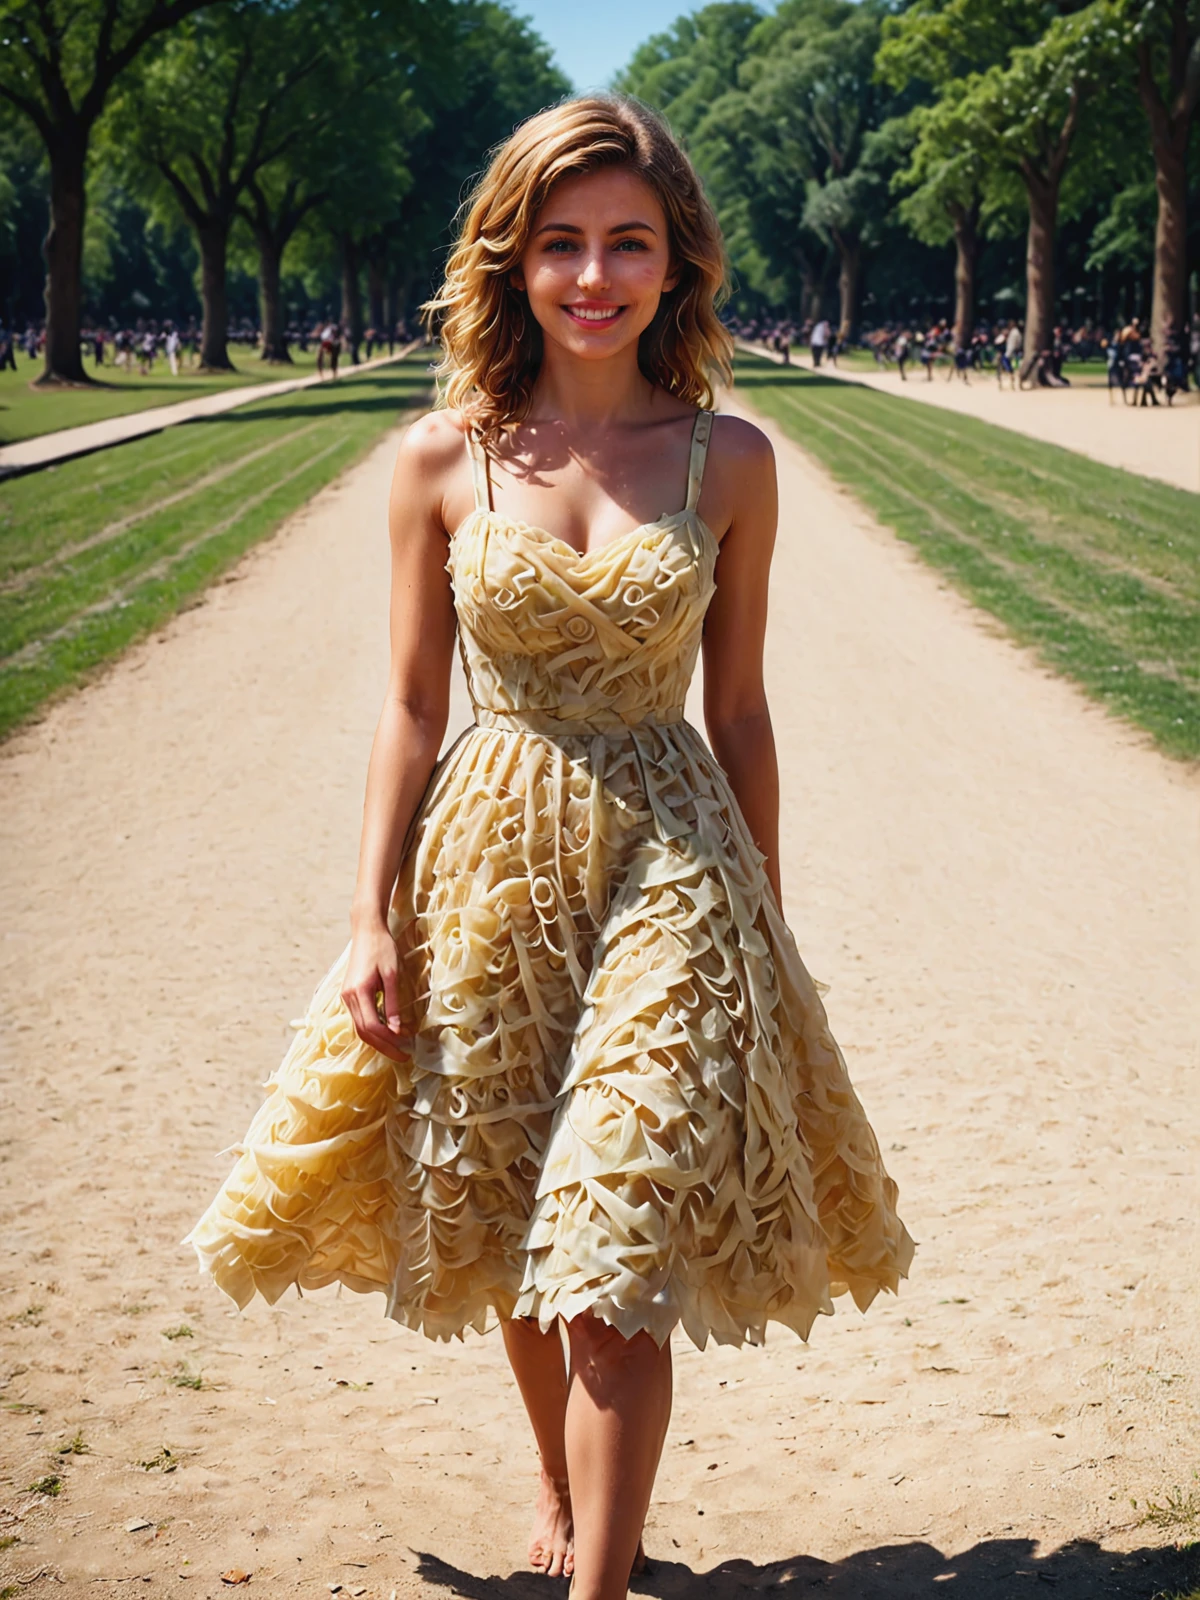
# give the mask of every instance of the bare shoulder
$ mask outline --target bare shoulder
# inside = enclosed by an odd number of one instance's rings
[[[471,503],[470,470],[466,447],[466,425],[460,413],[441,408],[423,415],[406,428],[399,445],[392,485],[392,509],[403,513],[406,526],[412,527],[414,515],[433,527],[440,526],[444,531],[456,525]]]
[[[466,426],[460,412],[448,409],[429,411],[406,428],[400,442],[398,460],[411,469],[427,473],[443,471],[459,461],[465,452]]]
[[[717,413],[715,417],[707,471],[701,499],[702,512],[720,539],[736,525],[760,529],[764,537],[772,537],[777,507],[775,457],[771,442],[763,431],[752,423],[738,416]]]
[[[717,413],[714,418],[712,438],[714,459],[721,464],[727,463],[736,472],[774,467],[774,453],[772,443],[761,429],[744,418],[724,413]]]

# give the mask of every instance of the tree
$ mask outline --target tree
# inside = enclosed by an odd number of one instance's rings
[[[1027,207],[1025,336],[1022,378],[1030,375],[1041,353],[1050,345],[1054,321],[1056,232],[1064,195],[1076,210],[1097,190],[1115,186],[1122,155],[1112,139],[1129,107],[1119,94],[1110,92],[1102,109],[1095,105],[1096,90],[1120,77],[1109,0],[1095,0],[1085,10],[1055,19],[1035,45],[1012,50],[1009,64],[967,79],[961,102],[962,115],[973,119],[981,140],[989,144],[995,183],[1002,196],[1006,176],[1019,179]],[[1087,142],[1086,158],[1071,169],[1071,158],[1081,138]],[[1074,181],[1071,190],[1063,191],[1069,172]]]
[[[123,151],[130,174],[158,193],[160,202],[174,203],[193,231],[200,254],[203,316],[200,359],[206,370],[229,370],[232,366],[227,349],[227,262],[230,234],[249,186],[300,141],[313,111],[303,93],[328,58],[324,33],[332,21],[327,0],[309,0],[300,8],[279,0],[233,0],[218,10],[197,15],[181,25],[123,91],[113,116],[112,143]],[[273,219],[279,251],[280,218]],[[259,183],[260,194],[266,203],[267,185]]]
[[[832,258],[838,266],[841,332],[847,337],[855,317],[864,253],[875,242],[887,202],[882,148],[869,143],[891,98],[874,81],[873,66],[883,8],[882,0],[785,0],[770,16],[747,4],[711,5],[641,47],[617,83],[660,107],[685,139],[714,198],[737,272],[768,297],[797,296],[802,316],[818,310]]]
[[[953,242],[955,249],[954,342],[965,349],[974,330],[977,268],[981,242],[981,216],[988,158],[971,119],[962,114],[965,80],[952,80],[936,103],[917,107],[904,119],[898,119],[885,130],[897,144],[907,144],[907,163],[893,177],[892,190],[904,192],[897,215],[921,242],[934,245]]]
[[[1181,332],[1184,326],[1187,270],[1187,157],[1189,140],[1200,94],[1200,4],[1195,0],[1125,0],[1124,13],[1135,55],[1138,94],[1149,124],[1157,190],[1152,307],[1152,341],[1162,355],[1169,330]]]
[[[214,0],[63,0],[5,0],[2,11],[3,47],[0,51],[0,96],[31,122],[46,148],[50,180],[50,217],[44,247],[47,268],[45,365],[40,383],[89,383],[80,355],[82,262],[86,208],[86,165],[93,132],[116,83],[153,41]]]
[[[886,207],[887,184],[881,164],[882,147],[870,145],[870,137],[889,113],[893,97],[877,82],[874,66],[883,14],[882,0],[786,0],[760,24],[751,37],[746,61],[739,74],[743,92],[751,102],[757,135],[806,186],[801,225],[833,245],[838,259],[839,336],[849,339],[856,316],[864,251],[874,244]]]
[[[931,85],[945,105],[928,126],[935,143],[922,154],[933,158],[943,135],[953,130],[971,148],[983,181],[982,213],[998,223],[1014,215],[1017,186],[1026,214],[1026,296],[1023,376],[1028,374],[1049,341],[1054,318],[1054,246],[1067,175],[1078,176],[1067,196],[1074,206],[1111,175],[1113,123],[1120,124],[1127,110],[1119,91],[1106,103],[1107,129],[1094,115],[1089,123],[1084,112],[1094,91],[1115,73],[1113,0],[1096,0],[1078,10],[1068,0],[1044,5],[1037,0],[919,0],[906,12],[885,22],[878,68],[881,77],[895,85],[919,78]],[[1072,170],[1071,159],[1082,130],[1087,135],[1091,160]]]
[[[763,139],[761,120],[752,97],[742,90],[742,73],[765,12],[744,0],[727,0],[683,17],[641,46],[615,81],[617,88],[658,108],[688,147],[719,216],[739,291],[776,303],[794,301],[805,317],[821,299],[828,247],[802,220],[808,193],[805,178],[776,142]]]
[[[286,339],[281,298],[282,263],[285,249],[310,211],[327,199],[328,190],[313,187],[314,180],[301,171],[289,173],[278,163],[279,171],[269,167],[249,178],[238,211],[253,233],[257,253],[262,360],[271,363],[292,363]]]
[[[426,41],[414,102],[409,106],[404,125],[404,173],[390,177],[391,205],[360,211],[356,221],[344,213],[327,219],[334,232],[350,221],[358,239],[357,257],[366,267],[368,312],[375,329],[391,328],[415,299],[423,299],[439,270],[439,250],[449,244],[453,220],[469,179],[479,170],[489,148],[508,136],[518,122],[569,94],[570,84],[553,65],[547,47],[529,25],[493,0],[458,0],[436,38]],[[397,113],[395,96],[381,103],[380,117],[396,138]]]

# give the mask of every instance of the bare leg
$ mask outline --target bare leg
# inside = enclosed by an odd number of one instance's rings
[[[515,1320],[502,1323],[506,1351],[534,1431],[540,1457],[541,1478],[528,1554],[531,1567],[550,1576],[570,1576],[573,1570],[572,1526],[565,1439],[568,1382],[561,1341],[557,1324],[547,1333],[542,1333],[536,1321]]]
[[[576,1541],[574,1600],[625,1600],[630,1572],[640,1551],[641,1534],[670,1417],[672,1397],[672,1369],[669,1343],[660,1348],[646,1332],[626,1341],[613,1327],[588,1314],[570,1322],[571,1369],[565,1433]]]

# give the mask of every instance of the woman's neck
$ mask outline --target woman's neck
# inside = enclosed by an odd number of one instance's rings
[[[640,371],[636,342],[603,361],[582,360],[547,339],[528,421],[555,421],[573,429],[600,429],[645,421],[656,408],[657,387]]]

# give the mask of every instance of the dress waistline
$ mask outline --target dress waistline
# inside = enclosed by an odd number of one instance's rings
[[[483,728],[566,737],[573,736],[624,738],[641,731],[678,723],[683,720],[684,707],[669,708],[634,723],[597,723],[584,720],[568,720],[557,717],[551,712],[534,710],[506,712],[477,707],[474,712],[476,725]]]

